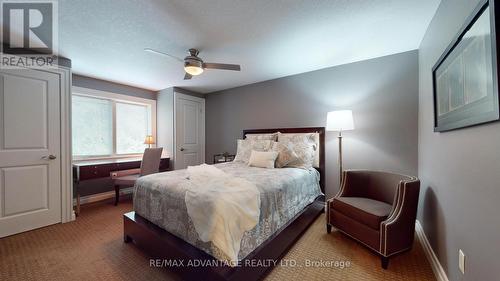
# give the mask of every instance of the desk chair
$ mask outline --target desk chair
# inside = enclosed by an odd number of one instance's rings
[[[163,148],[146,148],[144,152],[142,161],[140,169],[135,169],[111,172],[111,176],[115,189],[115,207],[119,201],[119,194],[120,188],[134,186],[135,182],[139,177],[159,172],[159,169],[162,151]]]

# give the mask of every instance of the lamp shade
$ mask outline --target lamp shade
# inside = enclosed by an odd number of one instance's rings
[[[352,130],[354,129],[354,125],[352,111],[350,110],[339,110],[341,111],[336,111],[328,112],[327,117],[327,121],[326,130],[329,131],[341,131]]]
[[[154,139],[152,135],[147,135],[145,139],[144,144],[153,144],[155,143]]]

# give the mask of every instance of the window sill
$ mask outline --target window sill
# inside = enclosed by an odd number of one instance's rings
[[[141,153],[137,154],[128,154],[112,156],[94,157],[77,158],[73,158],[72,161],[74,163],[89,161],[100,160],[109,160],[135,158],[142,158],[143,154]]]

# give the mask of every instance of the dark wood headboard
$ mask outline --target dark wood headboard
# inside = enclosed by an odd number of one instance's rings
[[[282,128],[260,129],[251,129],[243,130],[243,138],[245,138],[247,134],[262,134],[279,132],[284,133],[319,133],[319,168],[315,168],[320,172],[320,187],[322,192],[325,193],[325,127],[300,127],[298,128]]]

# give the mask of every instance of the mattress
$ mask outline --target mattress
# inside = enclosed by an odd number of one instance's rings
[[[243,163],[231,162],[214,165],[232,176],[243,178],[255,184],[260,192],[261,201],[259,222],[252,230],[245,232],[242,240],[238,259],[242,260],[255,249],[317,198],[321,193],[319,182],[320,174],[315,168],[307,169],[292,168],[270,169],[250,167]],[[180,183],[187,180],[187,170],[177,170],[168,172],[153,174],[139,178],[134,188],[134,211],[140,216],[220,260],[227,260],[226,256],[215,246],[211,243],[201,241],[188,214],[184,198],[186,191]]]

